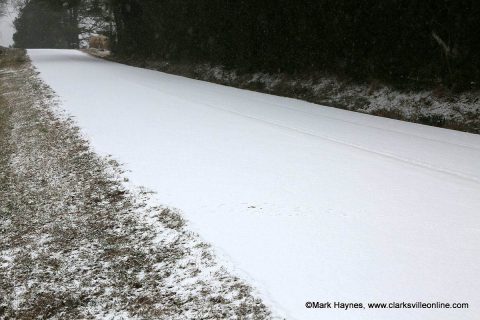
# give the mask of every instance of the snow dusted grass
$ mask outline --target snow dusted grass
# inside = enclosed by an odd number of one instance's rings
[[[374,80],[369,83],[356,83],[349,80],[325,74],[308,74],[293,76],[285,74],[249,73],[242,73],[219,66],[214,66],[207,64],[192,64],[172,63],[164,61],[152,61],[133,58],[124,58],[93,51],[86,51],[92,55],[133,65],[226,85],[246,89],[305,100],[310,102],[373,115],[429,125],[474,133],[480,133],[480,91],[469,91],[461,93],[453,93],[444,88],[440,87],[430,90],[399,90]]]
[[[236,71],[230,71],[218,66],[214,67],[205,64],[196,66],[194,72],[196,78],[242,88],[296,98],[319,104],[385,117],[475,133],[480,133],[480,92],[465,92],[458,95],[443,89],[416,91],[401,91],[375,81],[369,84],[360,84],[336,77],[327,75],[305,76],[295,77],[283,74],[274,74],[258,73],[237,75]]]
[[[0,68],[5,69],[13,68],[14,69],[19,67],[23,65],[27,60],[25,52],[25,50],[21,49],[8,49],[0,46]]]
[[[72,120],[52,109],[55,102],[53,92],[41,82],[21,51],[6,51],[1,55],[0,86],[0,318],[28,319],[39,318],[62,319],[70,318],[129,319],[271,319],[269,311],[249,286],[225,270],[216,260],[212,249],[187,228],[181,215],[174,210],[155,205],[148,190],[128,188],[120,165],[110,158],[102,158],[93,153]],[[4,62],[12,58],[16,63]]]

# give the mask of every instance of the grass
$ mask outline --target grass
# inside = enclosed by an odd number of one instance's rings
[[[15,69],[20,67],[25,64],[28,60],[26,56],[25,51],[24,49],[17,49],[0,47],[0,69],[8,68]]]
[[[86,319],[107,317],[149,319],[271,319],[272,315],[252,288],[226,270],[219,264],[211,247],[190,231],[180,212],[154,203],[152,193],[140,188],[127,188],[121,167],[114,159],[98,157],[90,148],[70,119],[55,112],[54,93],[38,79],[23,50],[5,50],[0,57],[0,139],[0,319]]]

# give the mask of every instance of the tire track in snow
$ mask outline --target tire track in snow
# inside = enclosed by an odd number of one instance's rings
[[[257,102],[261,104],[267,105],[290,110],[294,112],[314,116],[319,116],[323,118],[330,119],[339,122],[351,124],[359,127],[370,128],[379,131],[385,131],[398,134],[422,139],[443,144],[475,150],[480,150],[480,146],[468,143],[461,143],[442,140],[413,133],[400,130],[395,130],[387,127],[377,126],[350,120],[343,119],[323,114],[301,110],[301,108],[293,107],[280,103],[276,103],[257,97],[250,97],[249,95],[248,99],[253,102]],[[195,82],[199,85],[211,88],[211,86],[229,87],[237,98],[241,99],[245,99],[242,94],[245,89],[236,88],[200,80],[193,79],[149,69],[145,69],[154,72],[160,72],[173,77],[177,77],[190,80]],[[310,104],[315,107],[319,106],[328,108],[337,109],[335,108],[316,104],[293,98],[278,96],[273,95],[274,97],[288,99],[297,103],[300,102]],[[356,114],[373,117],[376,117],[391,121],[399,121],[393,119],[380,117],[366,114],[359,112],[338,109],[338,110],[348,112],[355,112]],[[254,91],[247,91],[255,95],[270,95],[267,93],[262,93]],[[142,85],[158,91],[158,89],[143,82]],[[414,125],[422,125],[408,122],[402,121],[403,122]],[[468,134],[464,132],[456,132],[454,133],[465,134]],[[450,129],[436,128],[437,129],[449,130]],[[133,82],[130,79],[126,81]],[[172,95],[170,92],[168,95]]]
[[[396,154],[388,152],[379,151],[353,143],[329,136],[295,128],[269,120],[259,118],[236,111],[224,108],[200,101],[192,101],[186,98],[180,97],[171,93],[167,93],[158,88],[144,84],[140,84],[131,80],[124,79],[136,86],[143,87],[157,91],[174,99],[181,102],[185,102],[194,105],[199,105],[222,111],[228,113],[234,114],[239,116],[285,129],[302,134],[311,136],[325,140],[357,149],[368,153],[373,154],[426,169],[449,175],[455,176],[462,179],[471,181],[476,183],[480,183],[480,177],[474,176],[458,171],[433,165],[433,164],[417,160],[400,156]]]

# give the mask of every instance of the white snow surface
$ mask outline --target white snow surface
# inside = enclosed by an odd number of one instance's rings
[[[77,51],[63,50],[29,50],[28,53],[41,76],[58,94],[65,109],[72,114],[98,153],[111,155],[124,163],[132,182],[156,191],[160,202],[181,209],[193,229],[214,246],[221,257],[236,273],[254,285],[272,309],[290,319],[479,319],[480,305],[480,136],[366,115],[317,105],[296,100],[237,89],[101,60]],[[469,309],[396,309],[376,310],[365,307],[368,302],[468,302]],[[306,309],[306,301],[363,303],[366,310]]]

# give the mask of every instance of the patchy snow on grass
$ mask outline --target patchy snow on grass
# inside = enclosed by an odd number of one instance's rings
[[[26,64],[16,67],[15,73],[2,73],[0,85],[0,213],[0,318],[29,319],[36,318],[67,319],[275,319],[251,287],[222,267],[210,246],[204,243],[198,235],[189,230],[179,212],[158,205],[150,191],[128,183],[121,166],[111,157],[101,157],[94,153],[72,120],[57,108],[53,92],[38,79],[34,71]]]

